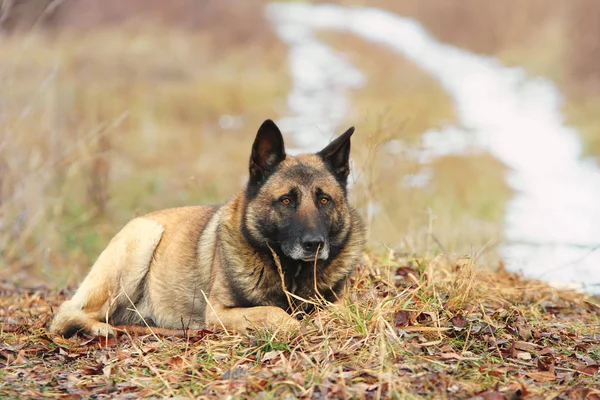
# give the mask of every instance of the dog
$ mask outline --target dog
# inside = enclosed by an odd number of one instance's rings
[[[72,298],[61,305],[50,326],[50,333],[68,338],[79,332],[94,336],[114,335],[117,325],[139,325],[175,329],[193,329],[214,328],[241,332],[261,326],[275,326],[289,330],[298,329],[301,316],[311,311],[316,298],[334,302],[339,298],[347,280],[362,256],[366,239],[365,226],[358,213],[347,203],[347,182],[350,171],[349,158],[353,126],[316,154],[286,155],[282,133],[272,120],[266,120],[259,128],[251,150],[248,181],[244,190],[225,204],[181,207],[157,211],[131,220],[112,239],[98,258]]]

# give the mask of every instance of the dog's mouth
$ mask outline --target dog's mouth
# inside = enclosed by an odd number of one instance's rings
[[[310,263],[314,263],[316,259],[320,261],[328,260],[329,255],[329,248],[327,243],[322,250],[318,251],[318,253],[306,251],[300,245],[293,243],[292,244],[282,243],[281,248],[282,252],[288,257],[292,259],[304,262]]]

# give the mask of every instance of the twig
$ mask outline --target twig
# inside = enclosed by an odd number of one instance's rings
[[[208,299],[204,291],[202,289],[201,292],[207,304],[211,309],[215,315],[219,323],[227,335],[230,335],[228,331],[219,317],[216,311],[209,300]]]
[[[155,338],[160,342],[160,338],[155,334],[154,333],[152,329],[146,321],[144,317],[139,312],[137,308],[131,299],[128,295],[125,290],[122,290],[122,293],[126,296],[133,308],[133,309],[140,318],[144,324],[150,331]],[[121,282],[121,287],[123,287],[122,283]]]
[[[197,330],[192,330],[188,329],[184,330],[180,329],[174,329],[154,327],[150,330],[146,326],[136,325],[118,325],[113,327],[118,331],[125,333],[132,333],[138,335],[147,335],[152,334],[156,336],[182,338],[201,337],[213,332],[207,329]]]
[[[294,307],[291,300],[289,293],[285,285],[285,278],[281,264],[278,256],[268,243],[267,242],[267,246],[271,252],[273,256],[275,263],[277,267],[279,276],[280,276],[281,284],[282,289],[285,295],[289,306],[293,313],[295,313]]]

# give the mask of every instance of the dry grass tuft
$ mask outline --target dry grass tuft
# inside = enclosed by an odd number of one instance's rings
[[[0,308],[6,310],[0,328],[3,344],[0,348],[0,396],[54,397],[67,394],[84,396],[103,395],[132,397],[149,396],[219,397],[230,395],[236,398],[281,398],[287,396],[302,398],[463,398],[478,395],[514,396],[518,391],[529,396],[571,396],[600,394],[596,372],[600,360],[598,299],[568,291],[559,291],[539,282],[526,280],[505,271],[495,273],[480,271],[470,259],[449,260],[441,255],[431,261],[399,258],[391,254],[383,258],[367,256],[351,280],[347,295],[339,304],[327,305],[306,319],[299,333],[263,329],[242,336],[207,331],[157,332],[160,336],[127,333],[114,340],[78,338],[74,341],[48,337],[45,329],[51,311],[67,295],[40,289],[19,289],[9,284],[3,284]]]

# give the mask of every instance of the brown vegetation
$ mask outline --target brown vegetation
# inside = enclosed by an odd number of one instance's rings
[[[245,179],[249,146],[260,121],[288,114],[285,101],[289,88],[285,46],[277,40],[262,14],[262,2],[245,0],[209,1],[66,1],[0,0],[25,6],[0,16],[0,26],[12,35],[0,36],[0,275],[11,280],[0,285],[0,397],[159,396],[253,396],[342,397],[519,398],[599,398],[598,299],[554,288],[504,272],[477,271],[470,262],[423,261],[441,250],[481,256],[500,234],[503,208],[508,195],[501,166],[488,155],[441,158],[429,166],[435,171],[430,186],[419,188],[402,186],[404,176],[422,171],[411,152],[389,153],[384,146],[392,138],[417,148],[421,131],[455,122],[450,99],[429,76],[381,47],[329,34],[322,37],[344,52],[368,75],[370,84],[352,94],[354,107],[347,120],[357,126],[353,155],[362,172],[351,195],[364,214],[370,200],[381,204],[381,212],[371,223],[372,248],[395,248],[401,256],[377,257],[371,250],[352,282],[347,301],[310,317],[299,335],[262,331],[243,337],[203,331],[158,332],[154,335],[123,334],[116,340],[68,341],[48,337],[46,327],[53,310],[71,291],[56,292],[45,287],[74,287],[111,237],[132,216],[165,207],[222,201],[239,189]],[[437,37],[476,51],[497,55],[505,61],[551,77],[569,94],[568,114],[582,129],[591,154],[600,154],[598,99],[591,83],[598,79],[595,1],[556,2],[404,1],[379,0],[373,3],[419,18]]]
[[[352,280],[348,298],[340,305],[321,310],[304,322],[299,334],[260,330],[247,335],[227,335],[222,332],[196,331],[128,330],[115,340],[80,338],[73,341],[48,336],[46,329],[51,309],[64,299],[65,293],[49,292],[43,288],[23,289],[5,283],[0,286],[0,336],[0,397],[54,397],[121,396],[128,398],[173,396],[219,398],[229,395],[239,398],[404,398],[544,399],[549,398],[599,399],[600,387],[597,380],[600,362],[598,301],[591,298],[566,291],[558,291],[538,282],[524,280],[514,274],[477,272],[471,260],[448,261],[443,255],[429,263],[418,259],[392,258],[367,259]]]
[[[137,214],[169,206],[223,201],[240,187],[246,162],[219,162],[225,158],[232,160],[246,159],[249,145],[239,146],[240,139],[251,140],[258,123],[285,108],[285,96],[289,89],[285,49],[265,23],[260,12],[224,16],[231,25],[243,26],[254,16],[254,35],[244,34],[244,41],[227,36],[227,48],[220,42],[230,29],[223,24],[214,29],[187,30],[177,27],[123,25],[89,30],[62,29],[51,35],[45,29],[0,38],[0,104],[0,168],[2,172],[0,184],[0,273],[13,279],[30,280],[34,277],[61,285],[79,280],[110,237],[128,220]]]

